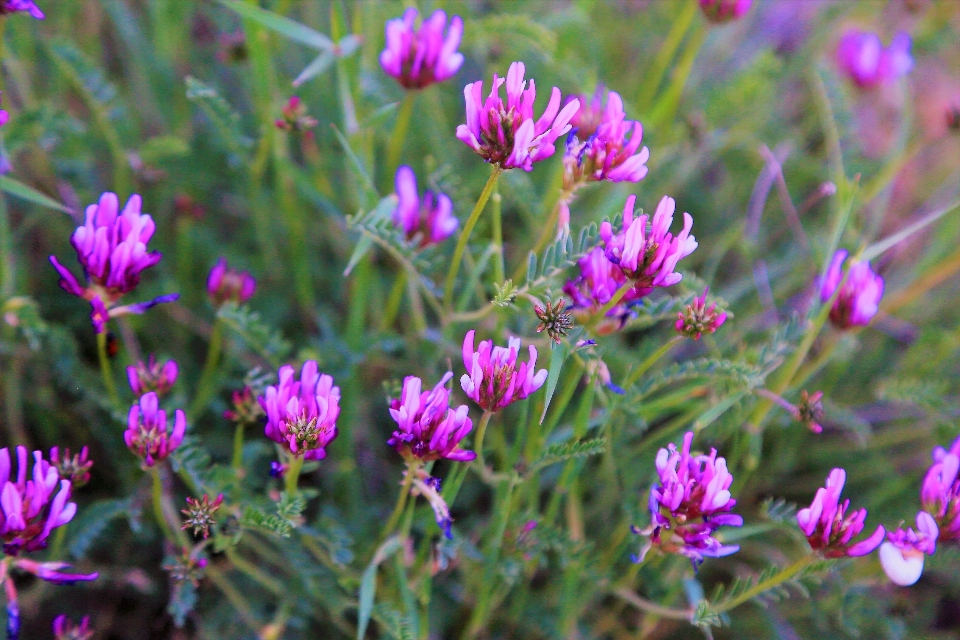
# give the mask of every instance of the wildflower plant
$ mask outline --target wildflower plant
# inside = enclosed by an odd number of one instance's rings
[[[796,637],[953,637],[960,534],[960,417],[957,158],[953,134],[960,36],[953,0],[824,3],[681,0],[675,2],[505,3],[298,2],[0,1],[0,440],[0,571],[10,638],[166,637],[239,639],[759,637],[765,628]]]

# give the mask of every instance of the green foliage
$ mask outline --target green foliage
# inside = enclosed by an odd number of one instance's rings
[[[581,458],[602,453],[606,446],[606,438],[597,438],[584,441],[568,443],[561,443],[548,446],[543,452],[541,456],[531,464],[531,472],[556,463],[573,458]]]
[[[246,343],[270,364],[275,366],[284,359],[291,349],[290,343],[271,327],[263,322],[259,313],[253,311],[245,305],[238,305],[232,302],[228,302],[221,306],[217,313],[218,319],[222,321]]]

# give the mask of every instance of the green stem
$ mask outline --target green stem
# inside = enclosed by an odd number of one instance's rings
[[[490,420],[493,415],[493,411],[485,410],[478,425],[474,443],[474,448],[477,456],[476,460],[483,473],[485,474],[486,468],[483,452],[485,434]]]
[[[190,418],[194,419],[209,401],[216,389],[216,380],[219,362],[223,344],[223,338],[224,326],[222,321],[218,318],[215,322],[212,329],[205,363],[193,402],[190,406],[188,413]]]
[[[152,500],[155,519],[163,534],[171,543],[178,543],[178,539],[164,513],[163,500],[163,495],[164,491],[160,468],[154,465],[149,471],[152,477]]]
[[[401,268],[398,272],[392,288],[385,305],[380,329],[385,332],[391,328],[399,312],[400,306],[402,302],[403,295],[407,288],[407,274],[405,268]]]
[[[490,197],[503,170],[499,165],[493,165],[491,174],[477,202],[460,235],[446,278],[444,292],[444,304],[449,310],[452,306],[453,300],[453,291],[456,279],[469,238],[486,204]]]
[[[412,116],[415,101],[416,91],[407,91],[400,105],[397,115],[392,135],[389,143],[387,157],[387,165],[388,175],[392,177],[396,172],[400,164],[400,158],[402,154],[403,146]]]
[[[634,370],[630,374],[623,384],[623,388],[627,389],[639,380],[641,376],[645,373],[662,357],[671,349],[673,345],[682,340],[682,336],[675,336],[660,347],[649,356]]]
[[[115,408],[119,408],[121,404],[120,398],[117,391],[109,359],[107,353],[107,332],[97,333],[97,342],[99,362],[104,385],[111,400]]]
[[[292,458],[288,466],[284,476],[285,486],[285,493],[289,498],[293,498],[297,492],[297,486],[304,462],[304,456],[300,455]]]
[[[702,22],[695,26],[692,34],[672,73],[670,82],[658,101],[653,107],[648,118],[652,129],[659,125],[665,124],[676,115],[682,94],[698,53],[707,35],[706,25]]]
[[[243,467],[243,453],[245,432],[244,434],[246,424],[243,422],[238,422],[235,428],[233,447],[232,466],[238,473]]]
[[[696,2],[690,0],[684,7],[680,14],[674,19],[672,27],[658,50],[650,67],[642,79],[642,87],[636,103],[637,110],[641,115],[645,115],[661,83],[667,68],[695,17],[698,9]]]
[[[408,462],[405,475],[395,507],[385,527],[381,536],[381,540],[387,539],[394,530],[404,512],[405,507],[416,471],[419,466],[419,462]]]
[[[693,611],[689,609],[676,609],[667,607],[651,602],[640,597],[631,589],[624,587],[613,592],[626,602],[643,611],[657,617],[689,621],[692,617]]]
[[[768,579],[760,582],[733,599],[721,603],[715,607],[711,606],[711,612],[719,614],[733,609],[755,597],[788,581],[812,564],[819,558],[815,555],[811,554],[802,557],[784,570]]]
[[[502,199],[498,189],[495,185],[491,198],[492,204],[492,242],[495,248],[496,254],[494,262],[494,278],[495,282],[498,286],[502,285],[505,279],[504,248],[503,250],[501,203]]]

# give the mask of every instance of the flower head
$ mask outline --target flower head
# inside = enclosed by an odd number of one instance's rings
[[[852,29],[845,32],[841,38],[836,53],[836,57],[839,68],[860,88],[869,88],[890,83],[909,72],[913,66],[913,60],[910,54],[911,38],[906,32],[901,31],[896,34],[888,47],[884,48],[878,35],[872,32]]]
[[[196,587],[205,574],[205,569],[208,564],[208,560],[203,557],[198,557],[192,554],[189,548],[184,548],[180,553],[166,561],[161,567],[170,573],[172,579],[177,583],[181,584],[188,581]]]
[[[275,119],[275,126],[280,129],[306,133],[312,135],[311,129],[317,125],[319,122],[308,114],[306,106],[298,96],[291,96],[285,105],[281,108],[281,118]]]
[[[449,197],[442,193],[427,191],[422,199],[418,194],[416,176],[409,166],[403,165],[398,168],[395,178],[395,186],[398,199],[398,205],[393,214],[394,223],[404,234],[408,242],[418,238],[420,248],[441,242],[449,237],[456,231],[460,221],[452,214],[453,205]]]
[[[186,428],[186,417],[181,409],[176,409],[172,431],[168,431],[166,411],[159,409],[157,393],[151,391],[140,397],[137,403],[131,406],[128,416],[128,426],[123,436],[129,449],[143,460],[145,467],[150,467],[163,460],[180,445],[184,437]]]
[[[720,557],[732,554],[739,550],[738,545],[724,545],[712,535],[721,526],[742,526],[743,518],[730,512],[736,503],[729,490],[733,480],[723,457],[717,457],[717,451],[712,448],[709,455],[693,456],[690,451],[694,433],[687,432],[680,452],[672,443],[657,453],[656,466],[660,479],[659,483],[651,487],[649,500],[652,522],[650,531],[636,531],[650,535],[652,544],[667,552],[688,556],[696,567],[706,557]]]
[[[4,126],[9,120],[9,114],[5,109],[0,109],[0,127]],[[2,91],[0,91],[0,101],[2,101]]]
[[[843,274],[842,268],[848,254],[847,250],[839,249],[835,254],[821,283],[820,292],[821,301],[826,302],[833,296],[839,285],[840,291],[835,300],[829,314],[831,322],[840,329],[846,329],[855,326],[866,326],[878,310],[884,290],[884,279],[872,271],[869,262],[858,262],[849,267],[849,274],[842,286]]]
[[[725,321],[728,315],[724,312],[716,313],[716,303],[707,308],[706,301],[707,290],[705,290],[703,296],[695,297],[692,304],[687,305],[685,312],[678,312],[678,319],[675,325],[677,332],[684,336],[699,340],[703,333],[713,334]]]
[[[228,301],[233,301],[239,304],[245,303],[254,295],[256,288],[256,280],[246,271],[241,272],[229,267],[225,258],[220,256],[215,266],[210,271],[207,282],[207,293],[212,303],[218,307]]]
[[[44,13],[40,10],[34,2],[30,0],[0,0],[0,15],[10,14],[17,12],[27,12],[34,18],[42,21],[45,17]]]
[[[660,202],[648,228],[649,217],[644,213],[634,220],[633,213],[636,196],[630,195],[625,204],[621,231],[615,234],[612,226],[607,220],[602,223],[600,230],[607,259],[619,267],[627,278],[634,281],[633,297],[637,298],[647,295],[656,287],[666,287],[681,282],[682,275],[673,271],[679,260],[691,254],[698,246],[695,237],[689,234],[694,221],[689,213],[683,213],[684,223],[682,231],[675,237],[669,230],[675,209],[675,200],[665,195]]]
[[[142,199],[138,194],[132,195],[120,213],[117,194],[107,192],[101,195],[98,204],[88,206],[85,213],[85,223],[73,232],[71,242],[86,276],[87,286],[82,286],[72,272],[59,262],[55,256],[50,256],[50,261],[60,276],[59,284],[66,292],[89,301],[92,306],[91,319],[96,332],[104,333],[108,319],[127,314],[141,314],[157,304],[176,300],[180,294],[166,294],[147,302],[121,306],[117,304],[121,297],[139,285],[141,271],[160,262],[160,252],[148,252],[146,246],[155,231],[155,225],[150,215],[141,214]]]
[[[921,511],[916,518],[917,530],[900,528],[896,531],[887,533],[888,541],[881,543],[878,554],[882,567],[891,581],[900,586],[908,586],[914,584],[922,573],[925,555],[932,555],[936,549],[936,543],[939,533],[935,520],[928,513]]]
[[[699,0],[700,6],[706,17],[712,22],[717,23],[721,23],[740,18],[748,12],[752,4],[752,0]]]
[[[532,170],[533,163],[550,157],[555,151],[554,141],[570,129],[569,122],[579,108],[579,101],[574,99],[560,110],[561,94],[555,86],[547,107],[540,119],[534,120],[533,105],[536,93],[535,83],[532,79],[528,89],[524,80],[525,68],[523,62],[513,62],[505,79],[494,74],[492,90],[486,101],[482,100],[483,82],[479,81],[467,85],[464,90],[466,105],[466,123],[458,126],[457,137],[470,147],[486,161],[504,168],[521,167],[528,171]],[[503,103],[499,95],[499,89],[506,81],[507,103]]]
[[[540,323],[536,329],[537,333],[547,332],[548,337],[558,344],[562,341],[574,324],[572,317],[565,309],[566,301],[562,297],[553,303],[548,299],[543,305],[535,304],[534,311]]]
[[[880,545],[884,537],[885,531],[883,526],[878,526],[874,533],[864,540],[851,544],[851,540],[863,530],[867,513],[866,509],[860,509],[848,514],[849,499],[840,504],[840,496],[845,480],[845,471],[839,467],[831,471],[823,488],[818,489],[811,506],[800,510],[797,514],[797,521],[800,529],[806,536],[812,548],[828,558],[867,555]]]
[[[464,58],[458,51],[463,32],[463,22],[459,16],[454,16],[447,30],[447,17],[444,11],[438,9],[415,30],[415,24],[419,14],[416,8],[409,7],[400,18],[389,20],[385,25],[386,47],[380,56],[380,63],[385,73],[393,77],[406,89],[421,89],[435,83],[442,82],[454,76],[462,65]]]
[[[150,354],[146,363],[138,361],[136,365],[127,366],[128,382],[135,396],[139,397],[151,391],[155,392],[161,397],[170,391],[177,380],[178,374],[178,366],[175,360],[169,360],[161,365],[156,360],[154,355]]]
[[[453,521],[448,507],[440,492],[440,480],[427,474],[422,468],[414,469],[408,468],[404,473],[414,473],[410,491],[414,495],[423,495],[428,501],[435,514],[435,520],[448,539],[452,539],[451,526]]]
[[[94,631],[90,626],[90,620],[89,616],[84,616],[79,625],[75,625],[66,615],[62,614],[54,618],[53,625],[54,640],[91,640],[94,635]]]
[[[65,449],[61,457],[60,448],[55,446],[50,449],[50,462],[56,469],[60,478],[69,480],[73,489],[78,489],[87,484],[91,477],[90,470],[94,463],[89,458],[89,448],[85,445],[78,454],[72,455],[69,448]]]
[[[933,462],[924,479],[921,490],[921,502],[923,510],[932,516],[939,528],[940,541],[956,543],[960,542],[960,476],[960,436],[953,443],[949,451],[937,446],[933,452]]]
[[[458,444],[472,430],[472,422],[468,415],[468,408],[465,404],[453,409],[449,407],[450,391],[445,385],[454,375],[449,371],[431,391],[422,391],[422,380],[414,376],[407,376],[404,380],[401,397],[390,401],[390,414],[399,426],[387,443],[406,459],[435,460],[443,458],[459,461],[471,461],[477,456],[474,452],[460,449]]]
[[[72,487],[70,480],[61,478],[56,467],[45,460],[41,451],[34,451],[32,471],[28,480],[28,453],[26,447],[20,446],[16,448],[17,460],[17,475],[13,476],[9,448],[0,449],[0,533],[4,554],[14,557],[22,552],[32,552],[46,547],[48,538],[53,529],[64,525],[71,521],[77,510],[76,504],[68,501],[71,497]]]
[[[213,516],[222,504],[224,498],[223,494],[219,494],[216,499],[211,502],[208,495],[204,494],[202,499],[195,499],[191,497],[186,497],[187,508],[180,511],[186,516],[181,531],[192,527],[194,536],[202,534],[204,539],[208,539],[210,527],[215,526],[216,522]]]
[[[288,364],[280,368],[278,384],[267,387],[265,394],[257,399],[267,415],[265,435],[276,442],[287,446],[293,454],[309,460],[319,460],[327,457],[325,448],[337,435],[336,421],[339,414],[340,388],[333,385],[333,377],[319,373],[316,361],[307,360],[302,367],[299,381],[294,381],[294,368]]]
[[[648,147],[640,148],[643,128],[639,121],[626,120],[621,97],[616,92],[610,91],[607,97],[607,103],[600,113],[599,121],[596,125],[597,97],[588,105],[586,95],[579,98],[580,110],[571,121],[572,128],[568,136],[564,158],[564,188],[570,190],[583,182],[608,180],[614,182],[638,182],[646,176],[647,170],[645,164],[649,157]],[[585,129],[578,128],[577,123],[583,124]]]
[[[231,397],[233,408],[224,412],[224,417],[229,420],[244,424],[254,423],[260,420],[265,415],[263,409],[257,401],[250,386],[249,385],[244,387],[241,391],[233,390]]]
[[[529,363],[517,363],[521,343],[520,339],[511,337],[508,342],[508,347],[494,347],[492,340],[482,341],[474,352],[474,329],[466,333],[463,344],[463,360],[467,373],[461,377],[461,386],[465,393],[482,408],[489,411],[498,411],[515,401],[523,399],[536,391],[543,385],[548,373],[545,369],[535,371],[537,351],[533,344],[529,346]]]

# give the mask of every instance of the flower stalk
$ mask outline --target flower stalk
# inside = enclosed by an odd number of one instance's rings
[[[444,291],[444,303],[448,311],[452,310],[454,287],[457,275],[471,234],[478,221],[481,214],[492,194],[503,169],[500,165],[494,164],[489,178],[480,195],[478,200],[461,233],[446,277]]]
[[[100,332],[96,334],[99,364],[104,385],[114,407],[121,407],[121,401],[116,386],[107,351],[107,332]]]

